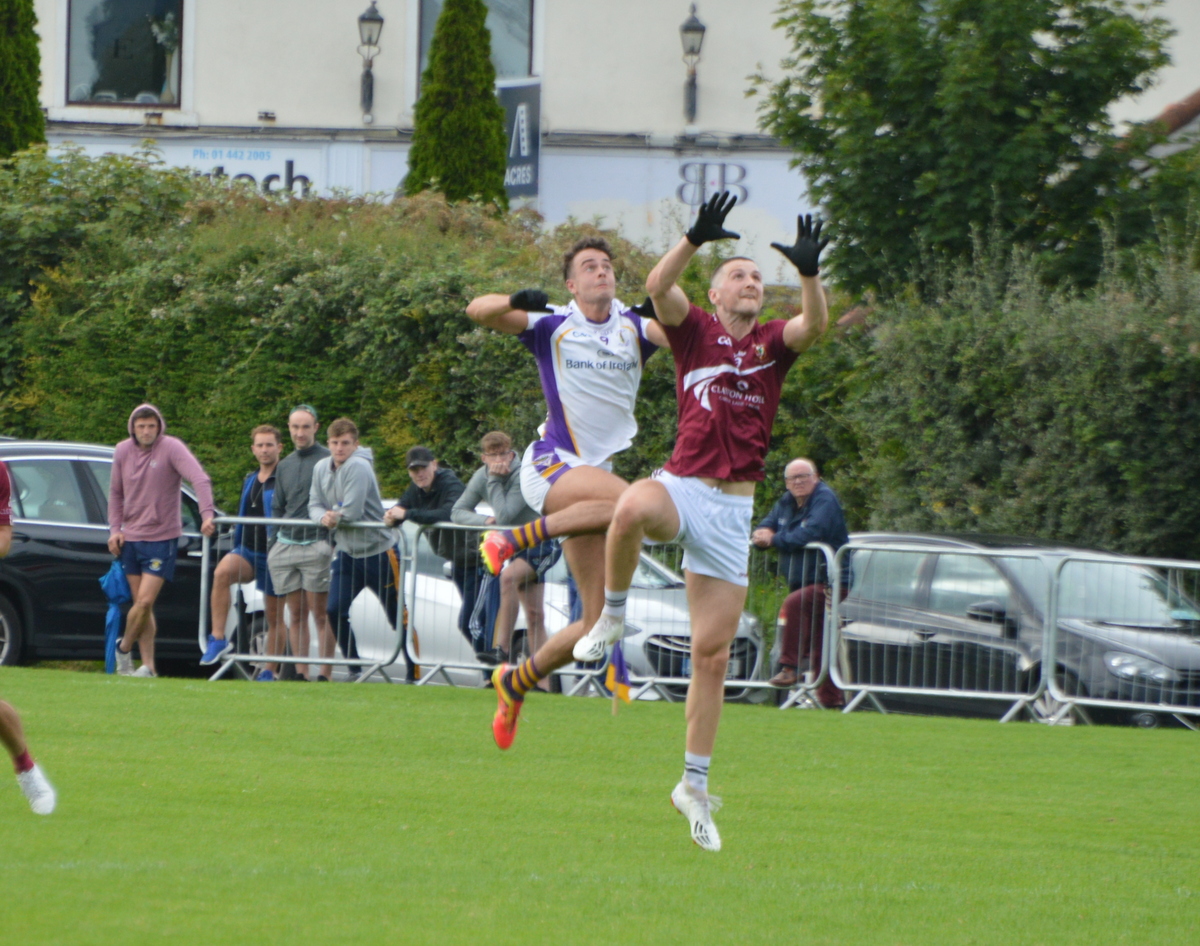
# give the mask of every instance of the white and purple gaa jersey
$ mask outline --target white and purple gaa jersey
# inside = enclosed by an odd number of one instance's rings
[[[657,347],[646,338],[644,320],[617,300],[612,301],[607,320],[600,324],[588,320],[573,301],[566,307],[554,306],[550,312],[528,312],[529,327],[517,337],[535,355],[547,404],[548,414],[541,443],[549,448],[564,450],[576,455],[585,465],[597,466],[629,446],[637,430],[634,408],[643,365]]]

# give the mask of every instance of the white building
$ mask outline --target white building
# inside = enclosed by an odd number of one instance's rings
[[[420,72],[442,0],[377,0],[384,23],[373,65],[374,97],[369,123],[359,105],[362,68],[357,21],[370,0],[36,0],[43,59],[42,93],[51,143],[73,141],[93,153],[130,150],[152,137],[169,163],[232,176],[245,175],[269,189],[310,186],[318,192],[394,192],[405,174]],[[527,146],[541,145],[534,204],[552,225],[572,218],[619,226],[627,237],[657,245],[674,240],[687,217],[711,188],[730,187],[742,198],[729,223],[744,234],[743,253],[793,234],[796,214],[807,209],[802,178],[788,167],[791,155],[756,127],[756,100],[745,97],[750,75],[761,67],[773,76],[787,51],[784,34],[772,28],[776,0],[700,0],[697,14],[707,28],[697,69],[697,105],[695,123],[685,121],[685,81],[680,28],[691,12],[684,0],[486,0],[501,86],[538,87],[523,116],[542,132],[524,137]]]
[[[393,193],[404,176],[420,73],[442,0],[376,0],[384,24],[373,66],[374,92],[370,116],[360,109],[361,59],[358,20],[370,0],[35,0],[42,51],[42,95],[51,143],[75,142],[90,152],[132,150],[152,137],[168,162],[210,173],[249,177],[261,187]],[[758,256],[770,277],[791,277],[790,268],[765,251],[768,243],[792,235],[796,214],[808,210],[803,179],[789,168],[790,154],[757,129],[756,99],[744,96],[755,71],[774,77],[788,51],[785,35],[773,27],[777,0],[699,0],[697,15],[707,28],[697,69],[695,120],[685,119],[685,78],[679,27],[691,13],[685,0],[486,0],[503,98],[509,103],[513,181],[532,180],[530,199],[550,223],[597,219],[657,248],[673,241],[695,206],[713,189],[730,188],[741,198],[728,223],[745,237],[737,250]],[[1166,11],[1182,30],[1174,45],[1177,67],[1167,74],[1164,88],[1200,88],[1200,58],[1187,53],[1200,45],[1200,0],[1168,0]],[[1145,118],[1163,109],[1153,96],[1146,96]],[[1143,105],[1122,102],[1127,118]]]

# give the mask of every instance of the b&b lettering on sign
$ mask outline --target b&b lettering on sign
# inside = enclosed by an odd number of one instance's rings
[[[744,165],[729,163],[707,162],[689,162],[680,165],[680,176],[683,182],[677,189],[678,199],[693,208],[699,207],[713,194],[729,191],[743,204],[747,201],[749,194],[745,182],[748,172]]]

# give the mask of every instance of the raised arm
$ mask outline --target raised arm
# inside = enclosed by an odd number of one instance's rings
[[[803,311],[800,315],[788,321],[784,328],[783,339],[788,348],[799,353],[812,345],[825,331],[828,323],[828,311],[826,299],[819,275],[819,255],[829,242],[828,238],[821,239],[822,220],[818,219],[814,225],[811,215],[798,216],[797,239],[793,247],[775,243],[770,244],[794,264],[800,275]]]
[[[706,242],[721,239],[739,239],[740,234],[723,229],[724,220],[738,200],[726,191],[714,196],[699,208],[696,219],[691,229],[659,262],[647,277],[646,288],[652,299],[659,321],[666,325],[680,325],[686,317],[689,305],[686,295],[677,284],[679,277],[699,247]]]
[[[544,311],[548,309],[548,297],[544,292],[534,289],[523,289],[509,296],[496,293],[484,295],[476,298],[467,306],[466,315],[479,325],[507,334],[519,334],[527,329],[529,324],[528,311]]]

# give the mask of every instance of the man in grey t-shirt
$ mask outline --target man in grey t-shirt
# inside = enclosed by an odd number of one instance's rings
[[[328,530],[312,525],[309,516],[309,502],[313,472],[318,462],[330,455],[329,450],[315,440],[319,426],[316,409],[301,403],[289,413],[288,428],[295,450],[281,461],[276,468],[271,518],[303,521],[304,526],[283,526],[273,529],[267,562],[276,593],[284,597],[288,621],[288,637],[292,653],[297,656],[309,654],[308,615],[312,614],[317,630],[321,657],[333,657],[336,644],[326,613],[333,553]],[[317,679],[328,681],[333,673],[330,665],[322,666]],[[307,679],[307,665],[297,665],[298,678]]]

